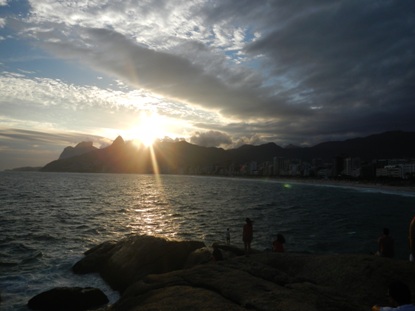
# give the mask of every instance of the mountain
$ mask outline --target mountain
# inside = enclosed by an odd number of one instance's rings
[[[245,145],[235,149],[227,150],[219,148],[197,146],[184,141],[176,142],[159,142],[154,145],[153,151],[148,148],[138,148],[130,142],[125,142],[120,136],[108,147],[101,149],[97,149],[90,144],[82,143],[71,149],[65,148],[59,159],[51,162],[42,168],[42,171],[71,172],[99,172],[122,173],[152,173],[156,172],[177,174],[184,173],[194,173],[212,172],[222,167],[241,166],[252,161],[260,163],[271,161],[276,157],[305,160],[310,161],[315,158],[330,161],[339,156],[346,157],[359,157],[363,160],[400,158],[410,158],[415,159],[415,132],[409,132],[395,131],[342,141],[325,142],[312,147],[301,148],[297,147],[283,148],[274,143],[270,143],[257,146]],[[67,157],[71,151],[75,156]],[[151,159],[157,159],[156,163]]]
[[[105,148],[101,149],[94,148],[93,150],[67,158],[60,158],[45,165],[41,170],[43,171],[66,172],[98,172],[121,173],[135,172],[140,169],[140,166],[144,166],[148,164],[142,156],[139,162],[137,156],[138,151],[131,143],[127,143],[119,136],[111,145]]]
[[[93,151],[97,149],[98,148],[94,147],[92,142],[82,142],[73,147],[70,146],[65,148],[59,157],[59,159],[64,159],[73,157],[79,155],[84,154],[88,152]]]
[[[360,157],[365,160],[376,159],[409,158],[415,158],[415,132],[392,131],[394,132],[386,132],[381,134],[377,134],[362,138],[356,138],[343,141],[328,142],[322,143],[310,148],[312,157],[333,158],[337,156],[344,155],[351,157]]]
[[[301,148],[301,147],[291,144],[290,144],[286,146],[285,145],[285,149],[296,149]]]

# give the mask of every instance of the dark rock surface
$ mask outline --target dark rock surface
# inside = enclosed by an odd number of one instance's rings
[[[214,260],[212,249],[206,247],[200,242],[181,242],[146,236],[132,236],[117,242],[106,242],[88,251],[83,259],[72,268],[78,273],[99,272],[110,285],[121,292],[121,297],[115,304],[104,309],[116,311],[167,310],[281,310],[350,311],[369,310],[375,304],[386,305],[388,301],[386,294],[388,284],[398,279],[408,284],[414,294],[415,284],[415,264],[408,261],[390,259],[370,255],[348,254],[310,254],[288,253],[254,252],[247,256],[243,255],[243,251],[233,246],[214,245],[214,249],[220,249],[223,260]]]
[[[369,310],[375,304],[387,304],[386,290],[389,283],[394,280],[401,280],[407,283],[413,291],[415,287],[415,264],[408,262],[388,259],[369,255],[328,255],[260,253],[247,257],[243,256],[193,267],[194,268],[157,275],[150,275],[130,286],[112,307],[113,311],[152,310],[283,310],[289,311],[300,310],[331,311],[337,310],[348,311]]]
[[[116,243],[112,242],[106,242],[92,249],[85,253],[86,256],[73,266],[73,271],[78,274],[93,272],[98,272],[105,281],[114,289],[122,292],[129,286],[135,282],[150,274],[159,274],[181,269],[186,268],[189,264],[188,260],[191,260],[192,264],[197,264],[201,261],[196,260],[194,256],[189,256],[195,251],[205,247],[205,243],[194,241],[172,241],[161,238],[150,236],[130,236]]]
[[[65,287],[59,287],[40,293],[29,300],[28,305],[29,308],[35,310],[48,310],[52,311],[61,310],[88,310],[94,308],[96,308],[108,303],[109,301],[105,294],[100,290],[95,288]]]

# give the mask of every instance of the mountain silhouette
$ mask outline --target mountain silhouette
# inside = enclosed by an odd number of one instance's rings
[[[196,172],[212,172],[216,169],[233,166],[237,167],[253,161],[260,163],[271,161],[275,158],[297,159],[307,161],[314,159],[320,159],[324,161],[331,161],[337,157],[358,157],[366,161],[377,159],[415,159],[415,132],[393,131],[361,138],[356,138],[343,141],[324,142],[312,147],[299,147],[289,146],[285,148],[279,146],[274,143],[269,143],[257,146],[245,145],[235,149],[225,150],[221,148],[199,146],[182,141],[178,142],[162,141],[154,144],[153,149],[135,146],[132,142],[125,142],[120,135],[109,147],[97,149],[90,143],[80,143],[74,148],[67,147],[58,159],[47,164],[40,170],[52,172],[98,172],[121,173],[169,173],[176,174]],[[71,151],[74,155],[69,157]]]
[[[84,154],[97,149],[98,148],[94,147],[92,142],[82,142],[73,147],[70,146],[65,148],[59,157],[59,159],[64,159],[73,157],[79,155]]]

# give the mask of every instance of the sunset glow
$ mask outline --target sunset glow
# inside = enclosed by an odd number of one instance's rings
[[[143,113],[140,117],[136,126],[129,130],[129,134],[132,136],[134,141],[138,144],[142,144],[147,147],[152,146],[155,141],[160,138],[164,137],[164,131],[163,122],[161,117],[155,113]]]

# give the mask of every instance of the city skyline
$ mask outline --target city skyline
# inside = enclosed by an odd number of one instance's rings
[[[354,138],[394,130],[415,131],[414,117],[415,43],[415,4],[411,1],[336,1],[326,2],[198,1],[109,1],[0,0],[0,158],[0,170],[25,166],[41,166],[57,158],[63,148],[84,141],[91,141],[98,147],[107,145],[119,135],[128,140],[139,139],[148,143],[157,138],[183,139],[194,144],[229,149],[245,144],[260,144],[271,142],[281,145],[312,146],[321,142]]]

